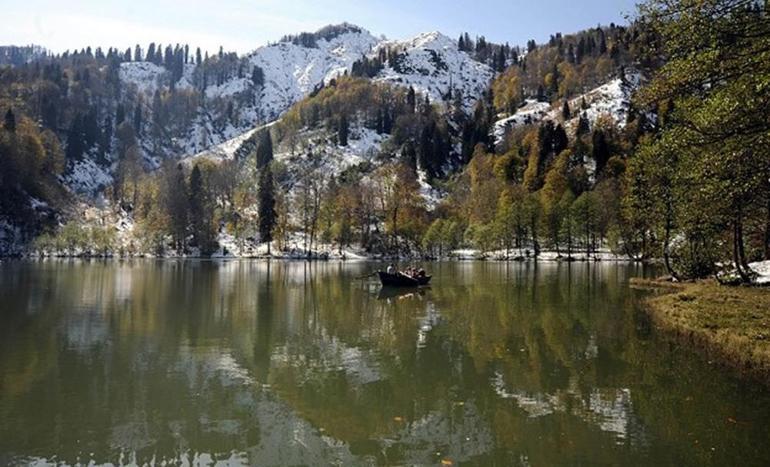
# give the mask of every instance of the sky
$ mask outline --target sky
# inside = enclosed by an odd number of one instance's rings
[[[625,23],[626,16],[634,13],[637,0],[486,0],[462,1],[420,0],[191,0],[179,1],[151,0],[114,1],[106,0],[25,0],[12,2],[3,0],[0,33],[0,45],[16,45],[37,44],[55,52],[90,46],[127,48],[139,43],[144,49],[149,42],[186,44],[213,52],[223,46],[226,51],[247,52],[287,34],[316,30],[325,25],[347,22],[361,26],[377,36],[384,35],[392,39],[405,39],[421,32],[438,31],[454,37],[467,30],[472,36],[481,35],[494,42],[524,45],[530,38],[542,43],[555,32],[568,33],[602,24]]]

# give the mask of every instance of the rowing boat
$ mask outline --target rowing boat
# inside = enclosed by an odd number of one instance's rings
[[[430,281],[432,276],[411,277],[402,273],[391,274],[383,271],[378,271],[379,278],[383,286],[402,287],[415,287],[427,285]]]

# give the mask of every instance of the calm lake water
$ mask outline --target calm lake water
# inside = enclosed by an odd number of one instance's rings
[[[170,461],[264,465],[770,465],[770,390],[737,380],[689,351],[670,344],[656,334],[639,307],[640,293],[628,288],[629,277],[653,274],[636,265],[449,263],[428,265],[434,275],[432,289],[410,295],[382,294],[378,283],[353,279],[378,267],[374,264],[158,261],[112,262],[45,261],[0,263],[0,465],[32,462],[135,463]]]

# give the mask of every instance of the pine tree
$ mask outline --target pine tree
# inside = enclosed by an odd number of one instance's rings
[[[600,174],[601,175],[610,157],[610,148],[605,134],[603,130],[597,127],[592,136],[592,157],[596,163],[596,172],[597,179]]]
[[[142,131],[142,121],[143,123],[142,114],[141,101],[137,103],[134,111],[133,120],[133,125],[136,136],[140,138]]]
[[[173,166],[172,162],[166,168],[165,193],[163,198],[167,214],[169,218],[172,237],[177,251],[181,253],[186,250],[186,238],[188,233],[189,221],[189,196],[187,183],[182,165],[180,164]]]
[[[215,238],[216,230],[213,225],[209,189],[200,169],[199,165],[196,164],[191,172],[189,188],[189,201],[191,222],[193,239],[203,255],[209,255],[215,250]]]
[[[273,149],[272,140],[269,129],[265,129],[260,132],[256,149],[256,168],[260,170],[270,164],[273,159]]]
[[[72,161],[79,160],[82,156],[83,152],[87,149],[84,139],[82,118],[78,113],[72,120],[67,135],[67,141],[65,154],[68,161]]]
[[[270,255],[270,244],[273,239],[273,233],[277,219],[276,209],[275,190],[272,172],[268,164],[260,171],[258,191],[258,215],[259,219],[258,228],[261,242],[268,244],[268,255]]]
[[[252,74],[251,78],[253,85],[257,87],[261,87],[264,83],[264,73],[261,67],[255,65],[252,70]]]
[[[587,117],[585,113],[581,113],[579,119],[578,126],[576,132],[576,136],[579,138],[590,133],[590,125]]]
[[[413,113],[415,109],[416,103],[416,97],[414,88],[411,85],[407,91],[406,102],[406,103],[409,110]]]
[[[563,104],[562,111],[562,116],[565,121],[569,120],[571,117],[571,112],[568,100],[566,99],[565,99]]]
[[[16,120],[15,115],[10,107],[7,111],[4,120],[4,126],[3,124],[4,129],[12,133],[16,131]]]
[[[551,78],[549,91],[551,96],[554,97],[558,95],[559,87],[560,73],[559,75],[558,67],[556,62],[553,63],[551,74]]]
[[[348,145],[349,124],[348,121],[347,116],[343,113],[340,117],[338,125],[338,141],[339,145],[344,147]]]

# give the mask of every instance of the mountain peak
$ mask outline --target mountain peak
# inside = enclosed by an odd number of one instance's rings
[[[329,25],[323,27],[314,32],[304,32],[297,34],[283,36],[279,42],[284,43],[288,42],[309,48],[317,48],[319,41],[323,41],[330,42],[337,38],[346,34],[358,34],[367,36],[371,36],[368,30],[353,24],[345,22],[339,24]]]

